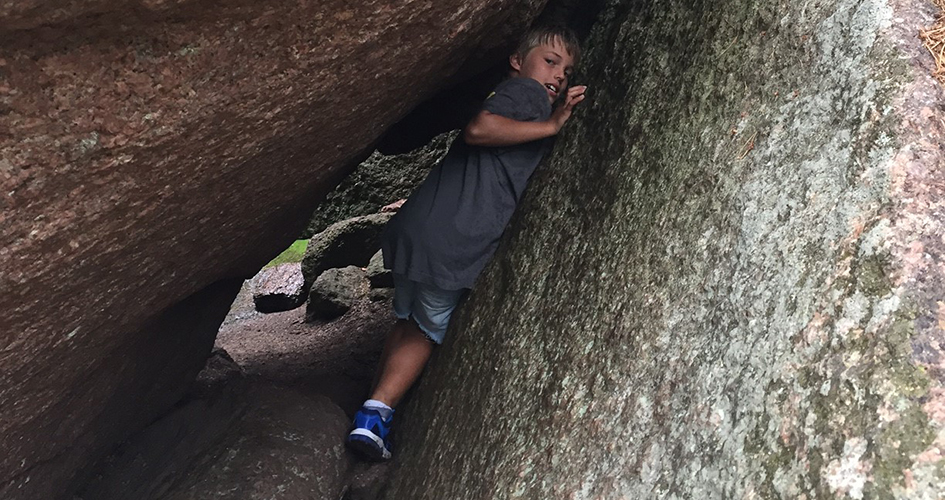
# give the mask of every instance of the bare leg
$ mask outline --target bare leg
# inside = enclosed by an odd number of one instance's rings
[[[382,352],[376,368],[373,381],[369,393],[373,394],[377,387],[393,346],[399,344],[401,337],[403,336],[404,330],[412,320],[398,319],[392,329],[386,337]]]
[[[389,406],[394,407],[418,378],[432,353],[435,344],[429,340],[416,324],[410,320],[402,320],[397,323],[386,341],[384,351],[381,358],[378,377],[371,398],[383,402]]]

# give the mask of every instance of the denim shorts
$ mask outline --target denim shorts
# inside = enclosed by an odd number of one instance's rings
[[[437,344],[441,344],[447,329],[452,312],[468,290],[464,289],[456,290],[445,290],[430,284],[420,283],[410,280],[403,275],[393,274],[395,288],[393,302],[394,312],[399,319],[405,319],[412,318],[429,339]]]

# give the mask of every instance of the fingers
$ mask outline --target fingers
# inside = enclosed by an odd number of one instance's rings
[[[573,100],[578,98],[583,99],[586,92],[587,86],[580,85],[582,86],[577,86],[569,88],[567,92],[567,100]]]
[[[571,109],[577,104],[584,100],[586,96],[583,92],[586,87],[582,87],[579,92],[572,92],[572,90],[569,90],[568,95],[565,100],[564,106],[568,109]]]
[[[583,101],[586,96],[585,94],[587,87],[582,85],[568,88],[561,104],[554,112],[555,117],[554,117],[558,124],[559,129],[570,117],[574,106]]]
[[[576,86],[575,87],[571,87],[567,90],[567,94],[566,99],[570,100],[575,98],[579,96],[584,96],[587,86]]]

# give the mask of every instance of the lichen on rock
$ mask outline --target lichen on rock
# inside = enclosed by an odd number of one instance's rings
[[[942,341],[941,303],[945,297],[945,174],[943,165],[943,93],[922,66],[928,62],[911,30],[929,6],[912,0],[832,1],[800,5],[740,1],[668,3],[610,0],[590,37],[579,82],[589,85],[588,97],[560,137],[553,156],[536,174],[494,260],[454,320],[448,338],[403,416],[399,464],[387,498],[706,498],[940,498],[945,494]]]

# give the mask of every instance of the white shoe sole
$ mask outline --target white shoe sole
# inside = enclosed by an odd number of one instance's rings
[[[369,438],[378,448],[381,452],[380,460],[390,460],[391,454],[384,444],[383,440],[372,432],[366,429],[356,428],[349,433],[349,436],[359,436]]]

